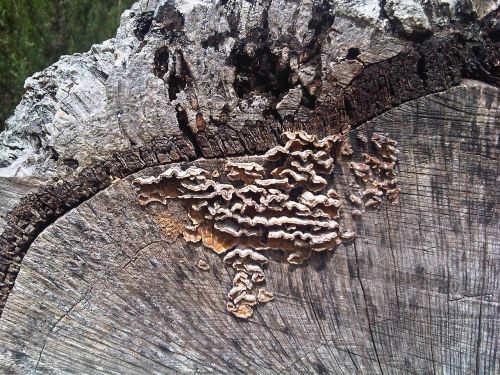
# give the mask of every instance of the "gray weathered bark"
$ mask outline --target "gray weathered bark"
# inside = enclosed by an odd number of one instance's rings
[[[124,14],[116,38],[95,46],[87,53],[67,57],[26,81],[27,92],[0,139],[0,369],[5,373],[291,373],[386,374],[399,373],[494,374],[500,372],[499,335],[500,272],[498,213],[499,100],[498,3],[481,1],[444,3],[412,1],[244,1],[211,2],[141,1]],[[300,131],[321,138],[338,133],[353,146],[352,156],[338,154],[329,184],[342,202],[341,226],[356,233],[356,239],[328,252],[318,252],[301,265],[291,265],[282,251],[267,251],[266,288],[274,293],[274,300],[256,307],[254,315],[245,321],[232,316],[223,305],[234,273],[215,252],[171,233],[182,233],[189,217],[181,203],[169,201],[166,207],[140,207],[133,181],[138,177],[155,176],[174,166],[185,169],[193,165],[223,173],[227,161],[262,161],[262,154],[284,141],[284,131]],[[386,200],[375,208],[357,209],[347,197],[358,189],[348,163],[367,151],[362,139],[382,132],[398,142],[397,186],[401,191],[395,205]],[[169,227],[155,219],[157,209],[172,220]]]

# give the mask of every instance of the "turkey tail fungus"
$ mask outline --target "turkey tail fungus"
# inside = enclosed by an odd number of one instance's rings
[[[25,94],[0,136],[0,374],[500,374],[500,278],[498,184],[500,134],[498,2],[475,0],[433,1],[413,0],[284,0],[262,1],[140,0],[122,15],[116,37],[95,45],[87,52],[65,57],[25,81]]]

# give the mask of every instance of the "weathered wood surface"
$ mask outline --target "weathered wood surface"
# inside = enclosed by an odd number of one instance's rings
[[[493,1],[457,1],[452,4],[414,1],[266,1],[176,2],[143,0],[123,15],[117,38],[95,46],[86,54],[68,56],[26,81],[27,92],[0,140],[0,374],[105,373],[121,374],[172,373],[496,374],[500,372],[499,241],[498,215],[499,93],[498,4]],[[283,142],[283,131],[299,129],[321,137],[349,130],[355,154],[361,152],[357,134],[383,132],[398,141],[400,193],[397,206],[387,203],[352,220],[350,206],[344,207],[342,225],[357,232],[355,243],[342,245],[330,254],[316,254],[303,266],[291,266],[280,251],[269,252],[270,262],[265,271],[268,288],[276,294],[273,301],[257,307],[254,317],[241,321],[227,312],[223,302],[231,285],[232,270],[225,267],[221,258],[208,249],[164,235],[148,208],[139,207],[131,182],[135,177],[156,175],[176,163],[221,169],[228,160],[260,154]],[[335,188],[343,197],[352,190],[345,166],[335,168]],[[166,210],[172,221],[186,222],[186,211],[171,203]],[[207,273],[196,265],[201,258],[211,266]]]
[[[0,321],[1,360],[7,373],[222,373],[287,373],[383,374],[399,373],[494,374],[500,370],[499,344],[500,324],[498,196],[498,89],[472,81],[458,87],[402,105],[353,131],[354,146],[356,132],[384,131],[398,141],[401,153],[399,167],[402,191],[398,205],[386,205],[380,210],[368,211],[354,224],[359,238],[351,245],[342,245],[333,253],[316,255],[304,266],[290,266],[279,252],[273,254],[266,273],[268,287],[275,292],[275,300],[257,308],[257,315],[246,322],[227,314],[222,303],[231,281],[221,258],[212,252],[181,240],[169,241],[144,209],[138,205],[131,182],[134,176],[157,174],[165,167],[149,168],[118,182],[72,210],[44,231],[31,246]],[[195,262],[203,258],[211,267],[209,272],[200,271]],[[339,179],[336,188],[341,191],[350,189]],[[220,162],[216,160],[202,163],[217,166]],[[171,212],[181,220],[182,213]]]

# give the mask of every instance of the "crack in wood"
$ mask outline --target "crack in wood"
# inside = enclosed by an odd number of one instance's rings
[[[44,351],[47,343],[50,337],[50,334],[55,331],[56,328],[62,320],[72,312],[74,308],[81,304],[87,297],[88,295],[97,284],[93,284],[95,285],[85,291],[84,295],[77,301],[60,317],[57,320],[54,324],[50,329],[45,338],[44,342],[34,369],[35,374],[36,373]]]
[[[375,353],[376,358],[380,371],[382,375],[384,374],[380,360],[373,331],[372,326],[369,310],[369,305],[366,296],[365,288],[361,277],[360,272],[358,254],[356,247],[356,243],[353,243],[355,259],[357,268],[357,276],[359,281],[363,299],[365,306],[365,310],[367,321],[368,329],[370,334],[371,340],[372,345]]]

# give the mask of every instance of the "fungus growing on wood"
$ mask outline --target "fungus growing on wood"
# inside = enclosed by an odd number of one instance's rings
[[[198,268],[204,271],[209,271],[210,269],[210,265],[205,261],[201,259],[199,261],[198,259],[197,266]]]
[[[258,164],[253,162],[247,163],[237,163],[227,162],[224,169],[228,172],[227,177],[231,180],[236,181],[240,180],[247,184],[253,183],[257,179],[263,178],[262,177],[264,170],[262,166]]]
[[[236,316],[242,318],[247,318],[253,315],[253,310],[251,306],[255,305],[259,302],[263,303],[272,300],[272,293],[269,292],[262,288],[256,290],[256,286],[261,285],[265,282],[265,278],[262,266],[268,262],[267,258],[258,252],[250,249],[244,249],[236,248],[228,253],[224,258],[224,262],[237,271],[232,283],[233,287],[228,294],[228,298],[227,309]]]
[[[361,206],[363,203],[362,199],[358,196],[354,194],[351,194],[349,197],[349,199],[353,204],[357,206]]]
[[[138,201],[142,206],[154,201],[164,204],[170,199],[178,199],[185,203],[190,222],[182,233],[187,242],[200,242],[218,254],[228,253],[223,260],[236,271],[228,298],[227,309],[235,316],[245,318],[252,316],[255,304],[272,299],[272,293],[259,287],[266,281],[262,267],[268,261],[260,252],[266,250],[281,250],[287,253],[287,261],[292,264],[300,264],[310,257],[312,252],[331,251],[343,242],[352,240],[355,235],[353,231],[343,231],[340,225],[342,201],[333,187],[333,169],[337,155],[348,156],[352,154],[351,146],[342,135],[338,134],[319,139],[301,131],[284,133],[286,144],[270,149],[263,157],[263,162],[258,163],[258,158],[245,162],[230,161],[225,164],[223,176],[217,171],[210,171],[194,166],[184,169],[175,165],[156,177],[137,178],[133,183],[138,189]],[[352,162],[348,165],[363,182],[371,184],[362,195],[366,199],[365,206],[378,205],[384,192],[392,198],[396,194],[395,187],[384,179],[393,171],[390,164],[396,151],[393,141],[386,137],[374,135],[373,142],[381,154],[370,158],[364,158],[364,162]],[[360,197],[352,195],[349,200],[360,206],[364,203]]]
[[[364,153],[362,154],[363,162],[349,162],[349,168],[358,180],[365,188],[361,194],[364,200],[364,208],[378,208],[382,203],[382,197],[387,197],[391,202],[395,202],[400,192],[400,188],[396,187],[398,182],[395,169],[399,150],[396,148],[397,142],[385,135],[378,133],[373,133],[371,140],[375,150],[375,155]],[[351,195],[350,199],[352,203],[359,206],[363,203],[361,199],[355,195]],[[358,135],[358,138],[368,141],[364,133],[362,136]]]

